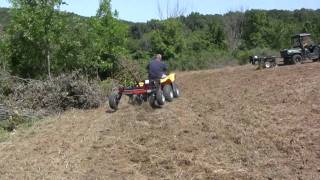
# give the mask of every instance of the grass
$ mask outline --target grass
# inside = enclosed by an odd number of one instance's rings
[[[10,133],[2,128],[0,128],[0,143],[6,141],[8,138],[10,134]]]
[[[3,142],[7,141],[10,136],[11,135],[9,134],[18,129],[21,130],[26,130],[31,128],[38,122],[42,120],[42,118],[32,117],[33,118],[28,118],[23,121],[19,120],[21,122],[17,125],[16,126],[14,120],[12,120],[2,121],[0,125],[0,143]]]

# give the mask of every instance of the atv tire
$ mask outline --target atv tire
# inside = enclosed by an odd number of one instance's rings
[[[156,100],[158,104],[158,105],[163,106],[165,103],[165,98],[164,94],[162,90],[158,90],[156,93]]]
[[[161,108],[161,107],[158,103],[156,99],[156,98],[155,94],[151,94],[153,95],[150,95],[148,99],[149,105],[153,108]]]
[[[119,95],[117,93],[113,93],[108,97],[109,103],[110,108],[114,110],[118,110],[119,99]]]
[[[172,102],[174,98],[174,94],[173,91],[172,86],[167,84],[167,86],[166,84],[163,88],[163,93],[165,98],[168,102]]]
[[[299,64],[303,63],[303,60],[301,55],[297,54],[295,54],[292,58],[293,65],[294,64]]]
[[[176,98],[180,97],[180,91],[178,87],[174,82],[172,85],[173,94],[174,98]]]

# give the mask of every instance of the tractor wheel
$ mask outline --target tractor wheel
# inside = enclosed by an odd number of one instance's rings
[[[160,90],[156,92],[156,102],[161,106],[163,106],[165,103],[165,98],[164,94],[162,90]]]
[[[168,102],[172,102],[174,97],[172,86],[167,84],[167,86],[166,84],[163,88],[163,93],[165,97],[165,98]]]
[[[109,103],[109,105],[111,109],[116,110],[118,109],[119,99],[118,100],[119,95],[117,93],[113,93],[108,97]]]
[[[180,97],[180,91],[178,87],[174,82],[172,85],[173,92],[173,96],[176,98]]]
[[[302,61],[302,56],[298,54],[297,54],[293,56],[292,59],[293,64],[301,64],[303,60]]]

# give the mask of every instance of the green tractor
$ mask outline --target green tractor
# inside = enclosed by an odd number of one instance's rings
[[[281,56],[284,60],[284,64],[300,64],[307,60],[318,61],[320,60],[320,46],[312,41],[311,34],[306,33],[303,33],[292,36],[292,48],[288,49],[283,49],[285,50],[280,51]]]

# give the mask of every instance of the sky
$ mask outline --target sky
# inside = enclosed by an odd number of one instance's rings
[[[251,9],[286,9],[291,10],[304,8],[311,9],[320,9],[320,4],[319,0],[223,0],[155,0],[112,0],[112,9],[119,11],[119,18],[124,20],[136,22],[145,22],[152,19],[160,19],[160,14],[158,8],[159,6],[163,13],[162,18],[167,17],[167,12],[174,12],[174,7],[176,7],[176,2],[179,1],[180,9],[186,14],[193,12],[199,12],[202,14],[223,14],[230,11],[246,10]],[[61,6],[61,10],[75,13],[84,16],[94,16],[99,5],[99,0],[64,0],[68,5]],[[0,0],[0,7],[11,7],[7,0]]]

